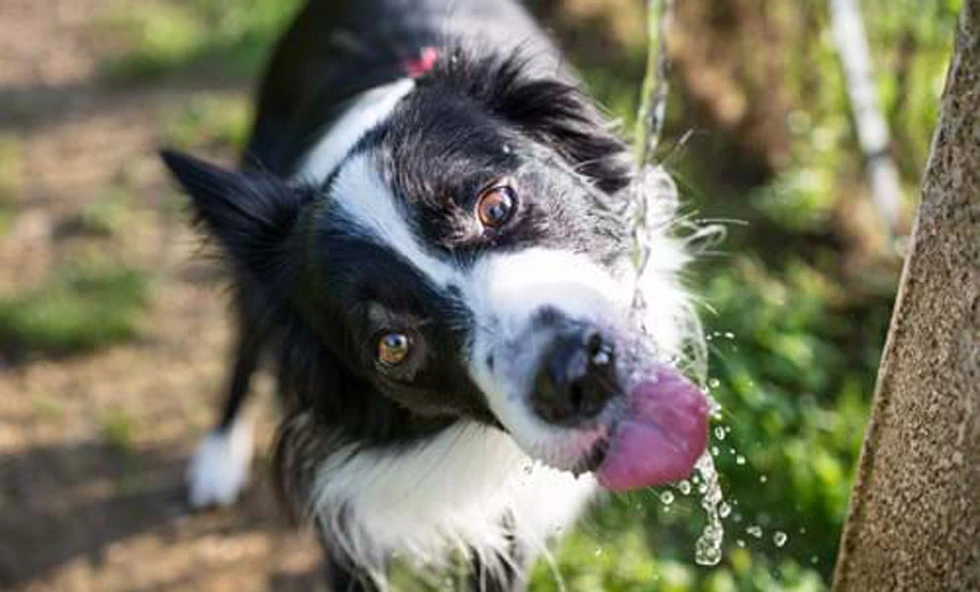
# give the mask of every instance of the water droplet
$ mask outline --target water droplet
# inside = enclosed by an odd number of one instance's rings
[[[735,337],[734,333],[730,332],[725,332],[724,335],[724,337],[728,339],[733,340]]]
[[[737,539],[736,542],[736,543],[739,547],[743,548],[746,546],[745,541],[741,539]]]
[[[778,531],[773,534],[773,541],[776,547],[780,548],[784,546],[788,540],[788,535],[784,532]]]
[[[804,535],[802,534],[806,534],[807,530],[805,527],[801,527],[799,530],[799,534]]]
[[[724,440],[725,436],[726,436],[726,432],[722,426],[719,426],[715,427],[714,432],[715,437],[719,440]]]
[[[759,478],[759,482],[763,484],[767,483],[768,479],[769,478],[765,475],[761,475]]]
[[[746,528],[746,533],[756,538],[761,539],[763,535],[763,529],[757,525],[753,525]]]
[[[721,418],[722,407],[710,394],[706,394],[706,398],[708,403],[709,409],[709,413],[712,418],[716,420],[720,420]]]
[[[726,518],[730,515],[731,511],[731,506],[723,501],[719,506],[719,516],[722,518]]]
[[[715,378],[711,378],[708,382],[708,387],[712,389],[714,389],[720,387],[720,382],[719,380]]]
[[[736,454],[736,450],[733,448],[729,448],[729,452],[730,454],[734,455]]]
[[[674,494],[669,491],[665,491],[660,494],[660,499],[663,504],[667,505],[671,504],[674,500]]]
[[[714,446],[711,447],[711,452],[712,456],[718,456],[719,452],[719,451],[718,447]]]
[[[745,457],[739,454],[736,458],[736,464],[739,465],[744,465],[746,461]]]

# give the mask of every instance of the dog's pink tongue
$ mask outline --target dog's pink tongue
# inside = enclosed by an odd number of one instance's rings
[[[705,395],[693,384],[676,371],[661,366],[652,378],[644,379],[629,392],[629,412],[610,437],[608,452],[597,470],[598,480],[605,489],[620,491],[657,485],[687,478],[706,447],[708,434],[708,404]]]

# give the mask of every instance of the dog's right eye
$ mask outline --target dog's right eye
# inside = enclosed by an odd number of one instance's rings
[[[510,218],[516,208],[517,203],[516,192],[509,183],[499,183],[481,193],[478,199],[476,211],[480,222],[485,228],[495,229],[504,225]]]
[[[411,338],[405,333],[392,331],[384,333],[378,338],[376,358],[378,362],[385,366],[391,367],[399,365],[408,358],[411,348]]]

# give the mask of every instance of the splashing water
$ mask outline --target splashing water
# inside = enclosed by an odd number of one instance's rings
[[[695,468],[706,487],[700,503],[705,512],[707,521],[701,535],[695,543],[695,560],[698,564],[711,566],[716,565],[720,562],[722,555],[721,549],[724,535],[724,531],[719,510],[719,506],[724,503],[717,473],[711,455],[706,453],[698,461]]]
[[[780,548],[784,546],[788,540],[788,536],[785,532],[777,531],[773,536],[773,541],[776,547]]]
[[[728,517],[731,513],[731,506],[725,502],[721,502],[719,505],[718,510],[720,518],[724,519]]]

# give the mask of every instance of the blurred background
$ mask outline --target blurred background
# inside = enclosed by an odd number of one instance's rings
[[[305,590],[319,587],[317,546],[281,518],[262,470],[237,509],[191,516],[183,503],[183,465],[198,436],[209,426],[223,377],[229,335],[222,278],[213,261],[199,257],[199,241],[188,228],[183,200],[167,181],[153,151],[164,144],[231,164],[245,139],[251,116],[251,92],[269,47],[299,5],[296,0],[4,0],[0,4],[0,588],[14,590]],[[892,136],[888,149],[898,166],[902,191],[897,236],[889,236],[870,195],[827,0],[679,0],[669,44],[673,67],[667,129],[657,155],[676,176],[690,218],[724,223],[729,238],[704,256],[688,278],[701,300],[711,351],[709,387],[724,409],[711,443],[727,504],[723,560],[716,566],[697,565],[693,545],[704,523],[696,488],[670,487],[605,499],[534,573],[534,591],[823,590],[828,586],[894,294],[953,39],[959,0],[861,0],[875,86]],[[645,16],[639,0],[533,0],[529,5],[549,27],[603,104],[631,130],[645,61]],[[444,580],[400,574],[400,590],[438,589]],[[257,406],[262,446],[271,439],[271,396]]]

